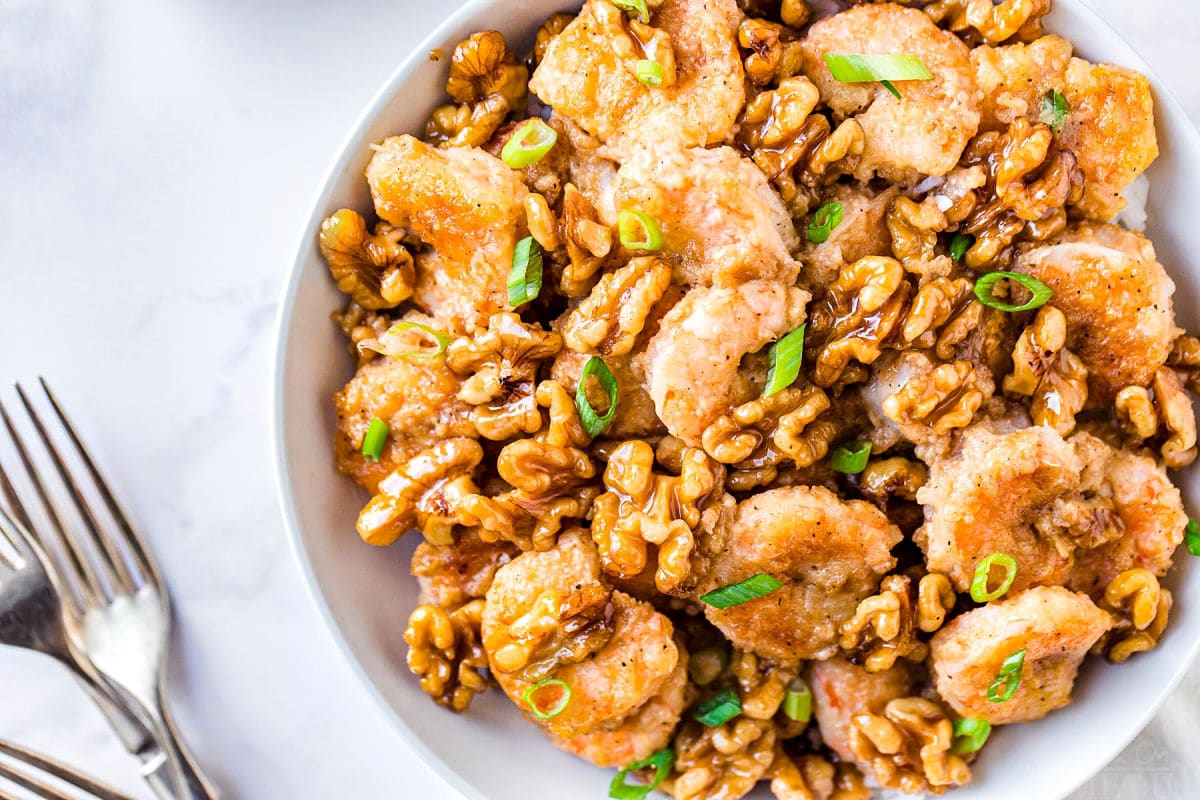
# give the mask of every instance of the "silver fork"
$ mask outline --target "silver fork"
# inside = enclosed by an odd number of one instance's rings
[[[164,678],[171,619],[168,595],[156,565],[138,537],[46,382],[38,380],[52,414],[48,415],[49,427],[19,383],[15,388],[25,412],[78,516],[74,523],[49,488],[49,480],[34,458],[6,409],[0,402],[0,415],[57,540],[67,557],[46,570],[64,602],[67,633],[106,682],[130,703],[131,709],[161,747],[179,797],[213,800],[217,795],[183,744],[166,705]],[[49,531],[28,528],[42,544],[50,539]],[[29,520],[14,491],[13,498],[21,516]],[[97,497],[104,510],[102,519],[92,504]],[[74,467],[62,454],[73,453]],[[57,445],[48,428],[56,430]],[[18,536],[26,529],[16,526]]]
[[[23,769],[0,759],[0,777],[44,800],[72,800],[72,798],[54,785],[45,781],[42,776],[49,776],[82,791],[99,800],[131,800],[127,795],[72,767],[49,757],[7,741],[0,740],[0,754],[23,765]],[[0,789],[0,800],[16,800],[12,796]]]

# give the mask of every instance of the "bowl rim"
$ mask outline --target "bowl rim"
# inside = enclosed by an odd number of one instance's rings
[[[408,78],[427,58],[428,51],[447,38],[452,30],[497,0],[469,0],[437,24],[390,73],[346,133],[322,178],[294,244],[275,317],[270,406],[270,443],[276,492],[293,559],[303,578],[306,592],[355,675],[420,762],[445,783],[469,800],[487,800],[486,796],[435,753],[388,701],[348,642],[331,609],[315,573],[304,542],[289,474],[289,463],[285,419],[284,367],[291,321],[303,271],[303,262],[336,183],[358,155],[354,147]],[[1151,82],[1157,110],[1168,106],[1189,149],[1200,153],[1200,134],[1182,103],[1120,31],[1084,0],[1058,0],[1125,45],[1136,62],[1120,65],[1141,72]],[[1074,792],[1108,766],[1151,722],[1200,655],[1200,638],[1194,640],[1153,703],[1146,706],[1134,725],[1122,736],[1113,737],[1092,771],[1084,770],[1071,779],[1062,799]],[[1161,131],[1161,111],[1155,120]]]

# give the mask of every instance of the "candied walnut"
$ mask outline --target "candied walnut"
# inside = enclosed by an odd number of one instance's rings
[[[953,737],[952,724],[946,713],[936,702],[920,697],[906,697],[890,700],[885,707],[882,715],[867,713],[854,715],[850,735],[850,747],[859,762],[870,765],[876,779],[881,786],[911,793],[930,791],[939,793],[948,787],[965,785],[971,780],[970,770],[963,758],[950,752]]]
[[[1171,468],[1182,468],[1194,462],[1197,455],[1197,428],[1192,402],[1178,373],[1170,367],[1160,367],[1156,372],[1150,388],[1130,386],[1118,392],[1115,402],[1116,415],[1128,437],[1136,441],[1162,440],[1158,448],[1165,464]]]
[[[482,447],[473,439],[455,438],[442,441],[404,463],[379,483],[378,492],[359,513],[357,531],[366,543],[381,546],[391,544],[415,526],[432,545],[449,545],[452,541],[452,530],[458,519],[454,512],[462,498],[478,491],[471,476],[483,457]]]
[[[799,467],[807,467],[824,457],[832,441],[824,427],[813,423],[831,407],[828,395],[817,387],[798,387],[792,386],[769,397],[760,397],[734,408],[730,413],[719,418],[705,429],[701,437],[704,450],[718,462],[747,469],[775,466],[789,458]]]
[[[661,300],[671,284],[672,268],[668,263],[657,257],[637,257],[619,269],[604,274],[588,296],[569,314],[562,328],[563,342],[572,350],[582,353],[597,353],[604,356],[629,354],[637,338],[644,328],[656,303]]]
[[[377,353],[372,349],[358,347],[361,342],[380,338],[393,324],[393,320],[387,316],[371,310],[351,301],[343,312],[334,312],[331,317],[349,340],[349,351],[355,356],[360,367],[376,357]]]
[[[447,546],[435,546],[423,541],[415,549],[411,562],[410,572],[416,578],[421,589],[419,600],[446,608],[456,608],[474,599],[483,597],[493,581],[496,571],[519,553],[518,549],[506,543],[489,543],[484,541],[476,530],[466,529],[456,534],[454,542]]]
[[[956,361],[938,365],[931,373],[915,376],[902,388],[883,400],[882,411],[887,418],[900,425],[922,423],[939,436],[944,436],[954,429],[967,427],[986,397],[979,387],[980,379],[975,367],[966,361]]]
[[[701,524],[705,508],[720,492],[722,469],[700,449],[686,448],[680,455],[680,472],[678,476],[654,472],[654,449],[644,441],[630,439],[610,452],[603,478],[607,491],[595,499],[591,532],[599,549],[602,568],[608,574],[627,579],[640,575],[648,566],[648,543],[657,547],[656,584],[661,592],[669,593],[680,588],[692,572],[692,556],[696,546],[696,533]]]
[[[943,276],[949,274],[954,266],[947,255],[937,255],[938,233],[946,230],[950,224],[946,214],[939,205],[939,196],[931,196],[919,203],[902,195],[893,200],[886,217],[886,224],[892,240],[891,250],[895,258],[901,262],[908,271],[924,277]]]
[[[1166,364],[1186,376],[1186,387],[1194,393],[1200,393],[1200,338],[1190,335],[1183,335],[1176,340]]]
[[[940,573],[928,573],[920,579],[918,587],[917,614],[917,626],[922,632],[931,633],[939,629],[945,621],[946,614],[955,607],[957,597],[953,585],[948,577]]]
[[[815,342],[821,343],[813,370],[814,382],[819,386],[831,386],[853,359],[869,365],[879,358],[886,338],[896,329],[902,317],[911,287],[904,279],[904,270],[900,262],[890,258],[869,256],[845,266],[828,289],[825,302],[814,309],[809,329]]]
[[[807,753],[793,759],[779,746],[769,774],[771,791],[778,800],[870,800],[871,790],[866,785],[862,775],[854,765],[847,762],[840,762],[835,765],[827,759],[815,754]]]
[[[729,668],[737,683],[743,714],[747,717],[760,720],[770,720],[780,708],[786,696],[788,686],[797,676],[798,670],[795,665],[760,657],[747,651],[735,650],[731,658]]]
[[[426,124],[425,131],[425,140],[439,147],[481,147],[489,141],[502,124],[511,109],[502,94],[492,94],[476,102],[459,105],[448,104],[440,106],[434,110]]]
[[[839,645],[844,651],[860,654],[865,669],[869,672],[878,672],[890,669],[900,657],[920,662],[927,654],[927,647],[917,640],[915,633],[916,611],[910,577],[902,575],[890,575],[881,582],[879,592],[860,601],[853,617],[841,625]]]
[[[597,211],[589,200],[572,184],[568,183],[564,188],[559,231],[566,248],[568,263],[564,268],[561,280],[561,289],[567,297],[580,297],[586,295],[592,286],[594,276],[612,249],[613,242],[611,229],[599,221]]]
[[[484,601],[478,598],[451,612],[437,605],[419,604],[409,617],[403,638],[408,645],[407,665],[411,672],[420,678],[420,686],[438,704],[460,713],[467,709],[474,695],[483,692],[489,685],[483,671],[488,667],[487,657],[480,642],[480,627]]]
[[[859,476],[859,487],[863,494],[881,507],[893,496],[915,501],[917,490],[924,486],[927,479],[927,468],[921,462],[899,457],[872,460]]]
[[[523,203],[528,227],[530,233],[544,251],[554,251],[561,245],[557,222],[550,208],[545,195],[532,191],[525,199]]]
[[[738,43],[744,54],[743,64],[747,78],[757,86],[764,86],[800,73],[802,61],[802,52],[800,44],[782,25],[764,19],[746,18],[738,28]]]
[[[990,44],[998,44],[1014,38],[1023,42],[1033,41],[1043,34],[1041,20],[1051,9],[1051,0],[1005,0],[997,4],[992,0],[937,0],[926,5],[924,11],[935,21],[952,31],[966,36],[969,40],[979,39]]]
[[[1173,602],[1171,591],[1161,587],[1158,579],[1149,569],[1133,568],[1125,571],[1113,578],[1105,589],[1102,606],[1114,614],[1116,621],[1113,629],[1098,642],[1095,649],[1105,652],[1107,659],[1114,663],[1122,663],[1138,652],[1142,652],[1155,648],[1165,629]]]
[[[1075,415],[1083,409],[1088,395],[1088,372],[1082,361],[1066,347],[1067,327],[1065,315],[1054,306],[1045,306],[1020,336],[1013,351],[1013,372],[1003,380],[1004,391],[1032,398],[1030,413],[1035,425],[1048,425],[1064,437],[1075,429]]]
[[[550,44],[576,16],[572,13],[558,12],[549,16],[539,27],[535,35],[535,43],[530,58],[530,66],[534,67],[541,62],[546,50]]]
[[[377,223],[373,234],[368,233],[366,223],[362,216],[350,209],[341,209],[322,222],[319,237],[320,250],[340,291],[350,296],[353,303],[369,311],[393,308],[412,296],[415,277],[412,254],[403,245],[404,230],[382,222]]]
[[[740,798],[749,792],[758,781],[765,776],[774,758],[776,733],[771,721],[740,717],[718,726],[708,728],[696,722],[687,722],[675,737],[676,760],[674,769],[677,774],[671,780],[668,790],[676,800],[703,800],[714,797]]]
[[[456,340],[446,349],[446,362],[451,371],[467,378],[458,394],[460,400],[472,406],[472,420],[479,434],[485,438],[500,441],[522,433],[533,433],[540,429],[543,420],[534,397],[539,362],[558,354],[562,344],[561,335],[524,323],[516,313],[504,312],[490,316],[486,330]]]
[[[953,358],[956,347],[966,341],[981,325],[984,307],[974,295],[972,282],[963,278],[953,279],[939,277],[922,284],[918,289],[905,316],[898,340],[906,345],[931,348],[938,358],[945,360]]]
[[[510,109],[522,108],[527,91],[528,69],[517,61],[515,57],[508,49],[502,34],[493,30],[476,32],[455,47],[451,61],[445,90],[456,103],[471,103],[497,93],[507,101]]]
[[[779,10],[780,17],[784,24],[792,28],[801,28],[812,18],[812,10],[807,0],[782,0]]]

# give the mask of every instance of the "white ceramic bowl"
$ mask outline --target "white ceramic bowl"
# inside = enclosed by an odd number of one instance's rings
[[[432,766],[467,797],[492,800],[526,800],[530,797],[605,798],[611,775],[554,749],[497,691],[487,695],[462,717],[434,707],[406,669],[402,629],[418,593],[407,567],[416,535],[386,550],[361,543],[353,526],[365,496],[335,471],[331,446],[335,430],[331,396],[353,373],[343,339],[327,315],[343,304],[318,251],[316,234],[321,220],[337,208],[372,209],[363,171],[370,155],[369,144],[402,132],[420,133],[430,111],[443,101],[446,62],[432,63],[425,55],[435,46],[450,54],[455,44],[474,31],[498,27],[513,43],[528,43],[541,20],[553,12],[579,6],[572,0],[473,0],[443,23],[393,74],[353,129],[304,222],[292,270],[280,308],[274,403],[278,482],[284,514],[301,567],[328,622],[401,731]],[[995,734],[974,770],[974,783],[951,794],[957,800],[1002,800],[1064,797],[1104,766],[1140,731],[1184,672],[1200,644],[1200,569],[1184,554],[1169,581],[1177,599],[1168,633],[1158,648],[1119,667],[1089,660],[1070,706],[1039,722],[1006,727]],[[1188,270],[1200,212],[1200,139],[1177,102],[1159,91],[1157,106],[1161,156],[1151,170],[1149,234],[1178,285],[1175,304],[1183,324],[1194,330],[1200,297],[1200,276]],[[1079,0],[1058,0],[1047,27],[1070,38],[1082,56],[1149,72],[1147,65]],[[1194,471],[1186,475],[1185,495],[1193,509],[1200,494],[1200,479]]]

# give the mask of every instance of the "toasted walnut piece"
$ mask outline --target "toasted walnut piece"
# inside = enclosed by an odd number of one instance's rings
[[[1131,437],[1144,440],[1154,436],[1158,428],[1158,417],[1150,390],[1140,386],[1129,386],[1121,390],[1117,395],[1114,402],[1115,414],[1125,430]]]
[[[855,119],[846,119],[826,137],[816,144],[807,159],[802,162],[803,169],[797,179],[800,184],[813,189],[829,183],[844,174],[848,174],[854,170],[858,157],[862,155],[865,145],[865,134],[860,124]]]
[[[932,348],[938,359],[949,360],[953,358],[956,346],[962,343],[980,327],[984,307],[974,295],[972,282],[964,278],[952,279],[940,277],[922,283],[914,296],[900,328],[900,342],[911,346]]]
[[[486,330],[455,340],[446,349],[446,362],[450,370],[461,376],[469,376],[458,394],[460,400],[473,406],[471,419],[480,435],[490,440],[501,441],[522,433],[534,433],[542,426],[542,418],[534,398],[539,362],[557,355],[563,342],[558,334],[524,323],[516,313],[506,312],[492,315]]]
[[[869,365],[880,357],[886,340],[898,326],[904,313],[911,286],[904,280],[905,272],[900,262],[887,257],[868,256],[845,266],[828,289],[825,302],[813,310],[809,327],[813,337],[820,345],[813,371],[814,382],[819,386],[831,386],[853,359]]]
[[[773,82],[791,77],[801,71],[802,54],[800,42],[788,33],[782,25],[758,18],[746,18],[738,28],[738,43],[744,55],[744,67],[747,78],[758,86],[765,86]]]
[[[765,776],[774,758],[776,733],[771,721],[739,717],[719,726],[707,728],[697,722],[688,722],[680,730],[675,739],[676,758],[675,775],[670,783],[669,791],[676,800],[704,800],[715,797],[739,798],[747,794],[760,779]]]
[[[525,199],[523,204],[530,233],[544,251],[555,251],[561,245],[557,222],[544,195],[532,191]]]
[[[588,296],[569,314],[562,329],[563,341],[569,349],[582,353],[597,353],[601,355],[625,355],[631,351],[651,312],[671,284],[672,268],[668,263],[658,257],[637,257],[619,269],[604,274]]]
[[[1003,389],[1008,392],[1033,398],[1030,413],[1035,424],[1049,426],[1065,437],[1075,428],[1075,415],[1083,409],[1088,395],[1087,379],[1088,371],[1079,358],[1065,347],[1067,332],[1066,316],[1054,306],[1044,306],[1018,339],[1013,351],[1013,372],[1004,378]]]
[[[1174,598],[1169,590],[1161,587],[1158,578],[1146,568],[1132,568],[1121,573],[1111,580],[1106,588],[1102,605],[1112,613],[1117,621],[1112,631],[1099,641],[1095,650],[1106,651],[1107,660],[1121,664],[1134,654],[1152,649],[1156,646],[1166,626]]]
[[[702,445],[707,453],[720,463],[737,464],[751,460],[757,464],[777,464],[786,457],[795,461],[798,466],[808,466],[825,456],[829,442],[813,442],[805,436],[807,427],[831,406],[825,391],[815,387],[800,387],[792,386],[769,397],[760,397],[739,406],[709,425],[702,434]]]
[[[395,307],[412,295],[415,278],[412,255],[403,245],[403,230],[382,222],[377,223],[374,234],[368,233],[366,223],[362,216],[350,209],[341,209],[322,222],[319,237],[320,250],[339,289],[350,296],[353,302],[367,310],[381,310]]]
[[[1041,18],[1051,11],[1051,0],[1004,0],[998,4],[991,0],[936,0],[925,5],[924,10],[932,19],[952,31],[964,36],[971,43],[981,40],[990,44],[998,44],[1014,38],[1022,42],[1030,42],[1040,37],[1043,33]]]
[[[742,706],[742,714],[753,719],[768,720],[775,716],[786,696],[788,685],[797,677],[798,669],[796,665],[777,662],[746,651],[735,650],[730,661],[730,671],[736,679]]]
[[[489,684],[483,672],[488,666],[487,657],[480,642],[480,626],[484,601],[478,598],[451,612],[432,604],[420,604],[409,617],[403,638],[409,647],[407,664],[411,672],[421,678],[419,686],[439,704],[460,713],[466,710],[473,696],[486,690]]]
[[[863,494],[881,507],[890,498],[894,496],[915,501],[917,492],[926,482],[928,473],[925,465],[920,462],[900,457],[871,460],[859,477],[859,486]]]
[[[511,108],[502,94],[492,94],[476,102],[459,105],[448,104],[436,108],[425,125],[425,140],[439,147],[480,147],[487,143],[503,123]]]
[[[1188,389],[1195,393],[1200,393],[1200,338],[1190,335],[1184,335],[1177,338],[1166,364],[1172,367],[1186,376],[1186,384]]]
[[[770,771],[771,789],[777,800],[870,800],[872,793],[857,768],[849,762],[840,762],[836,765],[816,754],[807,753],[793,759],[777,743],[776,756]]]
[[[967,427],[984,400],[984,394],[977,386],[978,376],[973,365],[963,360],[938,365],[930,374],[913,377],[903,388],[883,400],[883,414],[901,426],[921,422],[940,436],[947,435],[952,429]]]
[[[534,47],[530,59],[532,66],[538,65],[544,56],[546,50],[550,44],[576,16],[562,11],[549,16],[536,31]]]
[[[379,339],[394,323],[388,316],[366,309],[352,300],[343,312],[335,312],[330,316],[348,339],[350,353],[357,358],[359,367],[378,356],[376,352],[368,348],[360,349],[358,343],[372,339]]]
[[[784,24],[792,28],[801,28],[811,19],[812,11],[806,0],[782,0],[780,7],[780,17]]]
[[[839,637],[839,645],[845,652],[862,654],[864,668],[870,672],[879,672],[891,668],[900,656],[915,661],[923,660],[927,653],[927,647],[915,638],[916,611],[910,577],[900,575],[890,575],[882,580],[879,593],[861,600],[853,617],[842,625]]]
[[[940,573],[929,573],[921,578],[918,587],[917,616],[917,626],[922,632],[931,633],[941,628],[947,613],[955,607],[957,597],[949,577]]]
[[[528,69],[517,61],[506,45],[503,35],[496,31],[491,30],[474,33],[455,47],[451,60],[446,86],[447,93],[458,103],[469,103],[478,101],[490,95],[499,94],[506,100],[510,109],[516,109],[523,106],[527,89]]]
[[[432,545],[450,545],[453,526],[459,522],[455,512],[461,498],[478,491],[471,476],[483,457],[482,447],[474,439],[456,438],[442,441],[408,461],[380,482],[377,493],[360,512],[357,523],[358,532],[366,543],[381,546],[391,544],[415,526]]]
[[[611,229],[599,222],[596,210],[583,194],[572,184],[568,183],[564,188],[561,217],[559,223],[561,237],[565,243],[569,262],[562,272],[561,288],[566,297],[580,297],[586,295],[592,286],[594,277],[604,260],[611,253],[613,242]]]
[[[681,454],[681,470],[678,476],[654,472],[654,448],[641,440],[629,440],[611,452],[603,477],[607,491],[595,499],[591,534],[599,549],[602,568],[608,574],[627,579],[639,576],[648,566],[648,543],[657,547],[656,585],[664,594],[678,589],[692,573],[691,557],[696,545],[696,531],[701,521],[702,507],[721,486],[722,470],[702,450],[689,448]]]
[[[937,196],[931,196],[919,203],[901,194],[893,200],[886,217],[886,223],[892,242],[892,253],[909,271],[924,277],[944,276],[950,272],[953,266],[948,256],[936,254],[939,233],[946,230],[950,224],[945,213],[939,206]]]
[[[970,781],[970,769],[961,757],[949,752],[953,737],[952,724],[945,712],[936,702],[920,697],[908,697],[890,700],[881,714],[858,714],[853,717],[850,733],[850,747],[859,762],[869,764],[880,786],[912,793],[942,790],[947,787],[964,785]]]
[[[1161,367],[1156,372],[1150,388],[1131,386],[1120,390],[1115,401],[1115,412],[1128,438],[1140,441],[1152,438],[1162,429],[1162,441],[1159,450],[1165,464],[1172,468],[1181,468],[1192,463],[1197,455],[1197,433],[1195,416],[1191,399],[1186,393],[1182,379],[1172,367]]]

